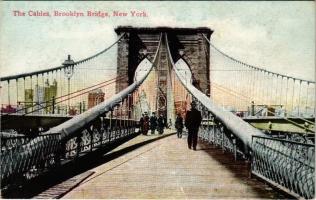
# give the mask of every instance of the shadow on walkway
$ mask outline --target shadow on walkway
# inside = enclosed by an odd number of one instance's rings
[[[268,197],[274,199],[293,199],[293,197],[274,187],[272,187],[266,183],[256,178],[251,176],[251,172],[250,163],[247,163],[244,159],[238,158],[235,162],[234,155],[230,152],[224,151],[219,147],[208,143],[203,141],[199,141],[199,147],[197,150],[205,151],[208,155],[220,163],[224,167],[230,171],[235,177],[241,180],[252,188],[252,190],[258,194],[260,198],[266,198]]]

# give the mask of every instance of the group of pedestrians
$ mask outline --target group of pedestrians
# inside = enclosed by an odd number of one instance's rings
[[[163,134],[164,130],[164,128],[166,125],[166,118],[162,115],[161,115],[158,117],[157,117],[155,112],[153,112],[151,117],[149,117],[147,112],[145,112],[142,116],[140,120],[140,130],[143,135],[147,135],[150,128],[151,132],[151,134],[155,134],[156,129],[157,130],[159,134]]]
[[[186,114],[185,119],[184,121],[180,113],[178,113],[175,122],[175,127],[177,131],[177,136],[178,138],[182,138],[182,133],[184,126],[187,128],[188,132],[188,139],[187,137],[188,148],[191,149],[196,150],[198,135],[199,126],[200,126],[202,119],[201,113],[200,111],[196,109],[196,102],[192,101],[191,104],[191,110],[187,111]],[[151,134],[155,134],[156,129],[157,130],[159,134],[163,134],[164,130],[164,127],[171,127],[171,123],[170,121],[168,125],[166,118],[162,115],[156,118],[156,114],[157,113],[153,112],[151,117],[149,117],[147,112],[145,112],[142,116],[140,120],[140,130],[142,134],[147,135],[150,128]]]

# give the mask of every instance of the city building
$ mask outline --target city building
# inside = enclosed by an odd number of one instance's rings
[[[88,98],[88,109],[89,109],[100,103],[104,101],[104,98],[105,94],[101,89],[98,89],[94,90],[90,92],[89,91]]]

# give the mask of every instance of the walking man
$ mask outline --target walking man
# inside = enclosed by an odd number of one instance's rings
[[[186,113],[185,125],[188,130],[188,147],[190,150],[193,145],[193,150],[196,150],[198,134],[199,127],[201,123],[202,119],[200,111],[199,112],[196,108],[196,102],[192,101],[191,104],[191,110]]]
[[[155,134],[155,130],[157,127],[157,118],[155,114],[155,112],[153,112],[151,117],[150,118],[150,124],[151,134]]]
[[[146,111],[145,113],[143,125],[143,134],[146,135],[147,135],[149,127],[149,117]]]
[[[158,132],[159,134],[163,134],[164,130],[164,128],[165,124],[163,115],[161,114],[158,118]]]
[[[175,127],[177,131],[177,135],[179,139],[180,138],[182,137],[183,121],[183,118],[182,118],[180,113],[178,113],[175,121]]]

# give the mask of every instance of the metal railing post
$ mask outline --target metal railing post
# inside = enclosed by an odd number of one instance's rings
[[[115,126],[114,131],[115,129],[114,134],[114,139],[115,141],[117,137],[118,125],[118,120],[117,116],[118,112],[118,107],[115,107],[115,111],[116,109],[115,114],[116,114],[115,119]]]
[[[90,131],[88,131],[90,135],[90,153],[92,151],[93,147],[93,129],[92,131],[89,127],[88,129]]]
[[[122,102],[124,106],[124,111],[123,120],[124,118],[123,123],[123,128],[124,132],[123,130],[123,136],[127,135],[126,134],[126,118],[125,120],[126,116],[125,117],[126,113],[126,100],[125,98],[123,102]],[[122,108],[123,110],[123,107]]]
[[[234,156],[235,162],[237,159],[237,151],[236,142],[236,138],[232,135],[230,136],[232,137],[233,149]]]
[[[77,146],[76,151],[76,156],[74,157],[78,158],[81,150],[81,143],[82,139],[81,138],[81,134],[77,136],[76,139]]]
[[[124,123],[122,120],[123,106],[123,102],[122,100],[120,107],[120,124],[119,125],[120,129],[119,134],[119,138],[121,138],[123,132],[122,128],[123,130],[122,123]]]
[[[109,143],[111,140],[112,126],[113,111],[113,109],[111,106],[110,116],[109,129],[109,133],[108,138],[109,136]]]
[[[224,153],[224,148],[225,150],[224,145],[224,130],[222,130],[221,133],[222,133],[221,138],[221,146]]]

